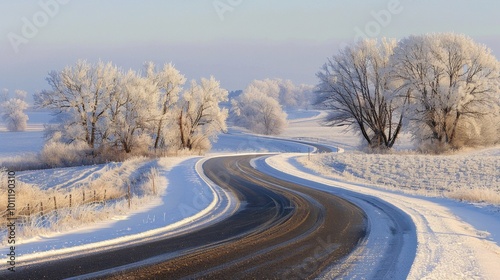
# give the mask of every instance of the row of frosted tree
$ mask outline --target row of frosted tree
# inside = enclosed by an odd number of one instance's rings
[[[329,59],[317,75],[320,81],[318,88],[319,97],[317,104],[331,112],[325,124],[333,126],[345,126],[359,133],[370,147],[380,149],[390,148],[394,145],[399,134],[404,130],[410,132],[421,149],[436,152],[468,146],[487,145],[500,143],[500,63],[486,46],[477,43],[467,36],[455,34],[428,34],[430,35],[411,36],[398,41],[389,39],[375,40],[364,40],[347,47]]]
[[[50,126],[47,130],[49,141],[54,141],[68,145],[87,147],[94,156],[100,153],[145,154],[184,150],[204,151],[210,148],[210,141],[220,132],[226,130],[226,119],[229,111],[219,108],[219,103],[227,100],[228,92],[220,87],[220,83],[212,77],[208,79],[202,78],[200,82],[192,81],[186,86],[186,78],[171,64],[166,64],[159,70],[152,62],[146,63],[142,71],[125,71],[110,63],[99,62],[94,64],[81,60],[73,66],[69,66],[60,71],[53,71],[49,73],[47,80],[51,89],[38,92],[34,97],[36,107],[55,110],[60,124]]]
[[[254,80],[246,87],[240,95],[231,100],[231,119],[235,125],[246,128],[255,133],[267,135],[277,135],[282,133],[287,126],[287,115],[285,110],[307,109],[311,103],[310,101],[313,96],[314,87],[307,85],[294,85],[292,81],[279,79],[266,79],[262,80]]]

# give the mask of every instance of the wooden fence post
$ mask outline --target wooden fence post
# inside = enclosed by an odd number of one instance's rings
[[[57,207],[56,196],[53,197],[54,201],[54,207],[56,211],[57,209]]]
[[[131,197],[130,184],[128,184],[128,196],[127,194],[128,198],[128,207],[130,210],[131,204]]]

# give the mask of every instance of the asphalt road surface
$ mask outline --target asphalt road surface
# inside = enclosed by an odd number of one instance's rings
[[[313,279],[332,264],[338,262],[352,251],[365,236],[367,222],[363,211],[353,204],[336,196],[290,182],[279,180],[259,172],[252,167],[250,161],[257,156],[242,156],[213,158],[205,162],[203,167],[207,176],[218,185],[234,193],[241,202],[238,210],[231,216],[215,224],[195,230],[184,235],[92,253],[17,268],[16,279],[59,279],[84,275],[88,278],[117,279]],[[118,269],[137,262],[143,262],[142,266],[126,270]],[[106,275],[98,274],[106,270]]]

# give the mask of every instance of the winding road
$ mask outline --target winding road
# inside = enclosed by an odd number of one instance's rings
[[[309,279],[350,275],[352,271],[366,271],[362,274],[382,278],[406,274],[412,264],[399,265],[399,259],[403,253],[407,233],[414,230],[413,226],[400,210],[389,204],[372,197],[356,193],[340,195],[335,194],[330,187],[318,186],[310,181],[277,172],[264,173],[255,168],[257,163],[261,164],[263,155],[219,156],[206,160],[203,165],[204,174],[214,183],[234,195],[240,201],[233,214],[219,221],[176,236],[164,237],[95,252],[85,252],[81,254],[17,267],[16,279],[190,279]],[[392,232],[385,239],[369,238],[377,219],[387,220],[383,230]],[[366,266],[367,257],[365,248],[367,244],[380,250],[377,254],[378,261],[376,267]],[[314,144],[316,152],[331,152],[331,147]],[[303,141],[293,140],[298,143],[312,145]]]
[[[204,168],[206,175],[217,184],[234,192],[242,204],[241,210],[223,222],[189,235],[193,237],[203,239],[208,246],[182,256],[154,265],[116,275],[111,279],[146,279],[150,278],[173,279],[183,278],[238,279],[302,279],[313,278],[329,265],[347,255],[365,235],[365,218],[363,212],[351,203],[332,195],[292,183],[276,179],[255,170],[249,162],[256,156],[214,158],[206,162]]]
[[[17,279],[59,279],[71,277],[118,279],[172,279],[187,278],[235,279],[242,278],[293,279],[313,278],[330,265],[350,253],[364,236],[366,221],[364,213],[352,203],[321,191],[273,178],[257,171],[251,165],[251,160],[258,156],[239,156],[214,158],[206,161],[203,167],[206,175],[218,185],[234,193],[241,202],[238,210],[235,214],[220,222],[180,236],[93,253],[19,267],[16,273]],[[131,263],[144,262],[148,264],[128,271],[122,269]]]

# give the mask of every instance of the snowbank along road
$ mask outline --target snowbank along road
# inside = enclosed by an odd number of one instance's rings
[[[216,224],[201,228],[181,236],[95,253],[38,264],[20,269],[15,276],[24,279],[38,279],[41,275],[54,279],[78,276],[84,278],[141,279],[158,278],[168,279],[200,277],[218,279],[232,279],[243,278],[296,279],[313,278],[333,263],[343,258],[350,253],[365,236],[366,228],[366,217],[358,207],[347,201],[317,190],[273,178],[255,170],[250,162],[255,156],[240,156],[236,157],[221,157],[208,160],[204,165],[205,172],[209,178],[222,187],[234,192],[241,202],[238,211],[232,216]],[[137,262],[145,264],[128,271],[124,269]]]
[[[254,160],[254,167],[258,170],[275,178],[292,182],[348,200],[361,208],[366,216],[367,225],[365,237],[348,257],[326,269],[321,273],[321,278],[362,279],[403,279],[407,278],[415,258],[417,247],[416,229],[411,217],[395,206],[377,197],[339,188],[308,179],[315,176],[297,176],[298,172],[285,173],[276,167],[275,157],[265,157]],[[278,158],[288,157],[279,155]]]

